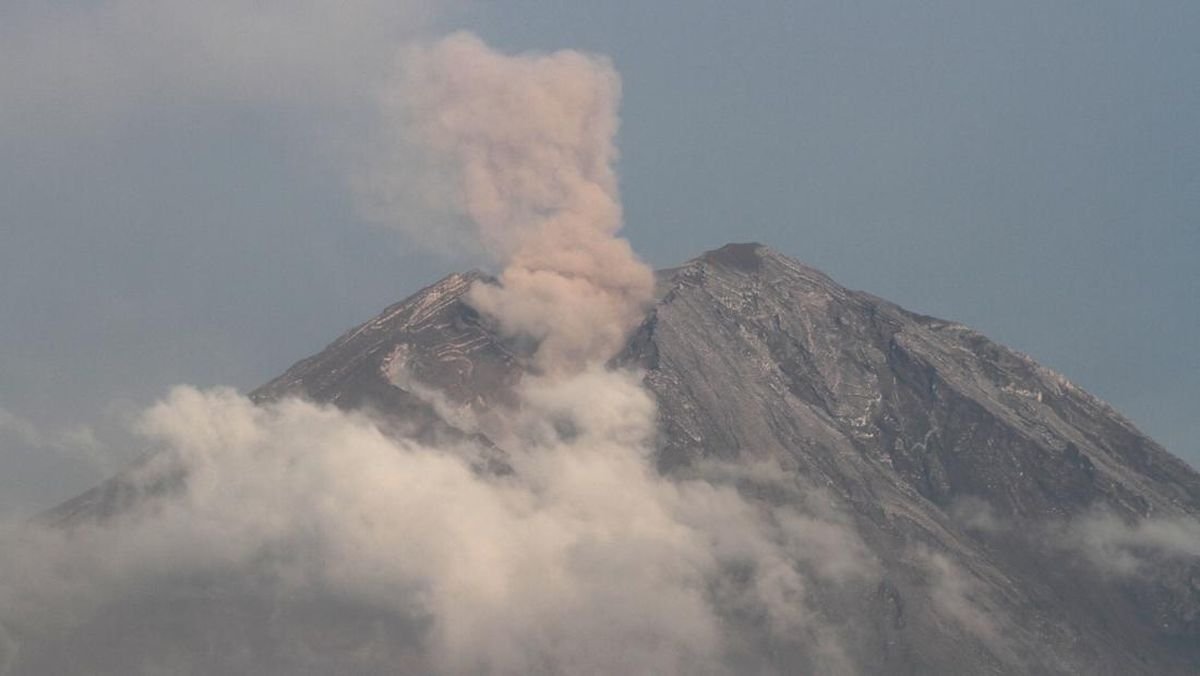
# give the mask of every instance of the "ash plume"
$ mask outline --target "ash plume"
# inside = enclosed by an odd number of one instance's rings
[[[627,241],[616,236],[623,222],[614,166],[620,82],[608,60],[574,51],[510,56],[495,52],[473,35],[459,32],[429,46],[415,47],[406,53],[396,90],[386,99],[389,111],[402,128],[398,153],[423,158],[426,175],[418,185],[436,184],[424,196],[441,195],[441,206],[457,212],[459,237],[475,241],[502,268],[497,286],[477,285],[470,298],[478,309],[495,318],[504,332],[529,336],[540,341],[536,361],[545,371],[570,371],[611,356],[640,319],[653,293],[653,272],[634,255]]]
[[[205,623],[206,603],[231,604],[271,619],[232,641],[237,650],[198,657],[200,663],[180,668],[170,629],[142,655],[113,655],[113,663],[143,670],[248,673],[728,673],[760,664],[762,649],[811,649],[810,664],[828,674],[854,669],[836,633],[810,604],[811,581],[835,587],[875,576],[875,564],[852,527],[834,514],[744,499],[738,482],[712,475],[666,478],[654,466],[658,406],[637,372],[606,368],[652,299],[653,275],[619,236],[621,211],[614,168],[619,80],[608,60],[571,51],[512,56],[497,53],[467,33],[404,51],[396,81],[383,100],[394,141],[367,173],[378,206],[406,204],[414,190],[455,217],[448,239],[471,243],[503,267],[496,284],[472,286],[468,301],[507,333],[537,340],[533,374],[515,385],[518,405],[486,433],[505,453],[511,472],[480,471],[470,460],[483,455],[476,438],[424,443],[389,433],[371,416],[292,399],[258,405],[231,390],[180,387],[143,414],[138,430],[157,453],[125,475],[141,497],[114,518],[60,528],[22,525],[0,532],[0,673],[54,670],[62,654],[105,655],[105,617],[136,617],[144,603],[168,606],[185,636],[221,630]],[[303,624],[311,608],[327,623],[314,639],[278,628]],[[121,674],[120,665],[93,669]],[[340,651],[324,649],[333,635]]]

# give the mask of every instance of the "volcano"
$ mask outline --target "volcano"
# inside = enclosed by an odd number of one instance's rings
[[[653,465],[668,480],[685,480],[721,468],[747,468],[731,482],[754,504],[798,504],[818,499],[860,540],[875,572],[849,585],[809,585],[809,607],[844,645],[846,672],[904,674],[1032,673],[1155,674],[1200,672],[1200,543],[1192,540],[1200,513],[1200,475],[1139,431],[1113,408],[1032,359],[960,324],[914,313],[871,294],[845,289],[820,272],[760,244],[730,244],[658,274],[656,300],[610,367],[635,370],[658,405]],[[424,440],[465,440],[488,450],[477,463],[477,472],[510,473],[503,441],[464,423],[513,406],[514,390],[530,373],[535,344],[505,335],[466,300],[471,285],[493,283],[485,273],[453,274],[387,309],[249,394],[260,405],[297,397],[351,411],[370,411],[392,435]],[[273,605],[204,597],[173,606],[142,600],[80,627],[56,643],[23,651],[15,662],[14,673],[136,672],[148,662],[138,656],[166,645],[183,673],[239,672],[235,665],[253,664],[260,673],[308,673],[297,662],[278,659],[279,634],[304,634],[323,661],[311,671],[354,672],[335,656],[362,650],[351,637],[376,625],[360,610],[295,610],[280,624]],[[64,530],[117,520],[133,508],[186,486],[187,474],[129,471],[49,512],[42,520]],[[730,614],[739,649],[713,671],[751,669],[763,674],[821,672],[821,634],[782,644],[762,637],[762,617]],[[429,665],[417,658],[391,666],[400,671],[424,671]],[[756,482],[753,469],[771,466],[776,480]],[[258,655],[235,664],[233,654]]]

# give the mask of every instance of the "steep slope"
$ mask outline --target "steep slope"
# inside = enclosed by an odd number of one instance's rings
[[[828,493],[850,513],[887,571],[880,591],[906,607],[907,625],[885,643],[915,649],[906,659],[914,671],[954,669],[954,642],[976,643],[990,664],[1003,671],[1188,672],[1200,665],[1199,569],[1194,558],[1120,580],[1088,563],[1074,539],[1103,513],[1127,520],[1193,518],[1200,512],[1200,476],[1136,430],[1127,420],[1059,375],[961,325],[913,314],[868,294],[845,290],[820,273],[759,245],[728,245],[668,273],[663,297],[622,358],[647,369],[646,382],[658,397],[663,435],[660,466],[670,472],[713,457],[739,462],[770,457]],[[936,596],[907,559],[922,547],[960,569],[966,593],[992,626],[969,637],[955,637],[938,626]]]
[[[789,504],[834,520],[864,544],[871,572],[843,583],[811,585],[812,610],[835,635],[854,671],[873,673],[1192,673],[1200,669],[1200,545],[1188,541],[1200,512],[1200,475],[1146,437],[1111,408],[1037,363],[959,324],[917,315],[868,294],[847,290],[819,272],[758,244],[732,244],[659,274],[659,299],[614,363],[640,369],[660,411],[656,465],[668,477],[725,476],[759,504]],[[393,306],[251,394],[259,402],[295,395],[349,409],[369,408],[380,412],[397,433],[424,439],[474,438],[490,445],[468,421],[505,409],[534,347],[503,337],[464,300],[471,284],[489,281],[478,273],[452,275]],[[126,505],[187,480],[168,473],[152,485],[122,476],[56,510],[54,520],[65,525],[118,513]],[[772,641],[749,628],[742,639],[747,666],[773,665],[782,671],[819,669],[806,650]],[[482,471],[503,470],[503,449],[494,446],[496,464]],[[825,545],[833,554],[843,544],[832,530]]]
[[[1089,527],[1100,509],[1129,521],[1200,514],[1200,476],[1141,433],[1111,408],[1035,362],[961,325],[914,314],[871,295],[847,290],[821,273],[757,244],[734,244],[660,274],[660,300],[617,361],[645,369],[645,382],[658,399],[661,421],[660,469],[681,475],[710,460],[777,463],[793,474],[800,491],[818,489],[852,518],[887,573],[866,599],[825,598],[823,611],[847,630],[869,616],[879,626],[858,631],[858,658],[867,671],[1037,670],[1137,672],[1188,671],[1200,663],[1200,596],[1191,580],[1200,580],[1195,565],[1117,579],[1087,562],[1068,534]],[[379,316],[255,393],[261,397],[296,391],[334,404],[369,396],[378,407],[405,396],[418,383],[467,406],[486,407],[519,377],[521,356],[497,337],[461,299],[466,279],[453,276]],[[932,585],[930,566],[958,583],[962,608]]]
[[[387,308],[375,318],[349,331],[320,353],[294,365],[283,374],[250,394],[255,401],[273,400],[288,396],[299,396],[345,408],[375,407],[390,417],[416,427],[405,432],[422,436],[448,428],[423,393],[435,392],[452,403],[483,412],[505,401],[505,394],[520,376],[519,358],[529,354],[510,341],[503,341],[480,315],[462,301],[471,284],[486,279],[480,272],[456,273]]]
[[[1123,514],[1141,516],[1200,512],[1200,476],[1145,436],[1110,407],[1075,386],[1061,376],[959,324],[913,314],[873,296],[844,289],[820,273],[758,245],[728,245],[672,272],[666,293],[626,357],[648,367],[647,383],[659,394],[665,428],[664,467],[715,454],[734,458],[750,454],[783,455],[802,463],[801,472],[822,476],[843,455],[888,470],[927,500],[944,507],[963,495],[983,499],[1001,516],[1067,517],[1100,501]],[[826,478],[852,482],[854,472],[835,472]]]

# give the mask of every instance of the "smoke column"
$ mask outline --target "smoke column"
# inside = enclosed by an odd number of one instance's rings
[[[653,272],[636,258],[627,241],[616,236],[623,222],[614,167],[620,80],[607,60],[567,50],[544,55],[507,56],[493,51],[471,34],[457,33],[427,47],[414,48],[405,56],[400,94],[392,100],[408,140],[439,177],[448,179],[463,219],[489,255],[504,266],[497,286],[479,284],[470,296],[476,308],[496,319],[505,333],[531,336],[541,342],[535,361],[546,372],[569,372],[616,353],[629,330],[638,322],[653,293]]]
[[[398,77],[383,97],[385,130],[365,176],[367,192],[391,214],[374,214],[404,228],[413,194],[454,214],[448,231],[414,233],[423,244],[437,238],[475,245],[502,266],[498,285],[476,284],[469,301],[507,333],[537,339],[534,374],[518,385],[519,405],[488,438],[505,451],[511,472],[478,471],[474,438],[429,444],[387,435],[371,416],[291,399],[259,406],[231,390],[180,387],[142,416],[138,430],[157,453],[123,474],[131,498],[110,517],[47,528],[34,524],[0,528],[0,673],[70,673],[70,664],[87,662],[90,673],[746,673],[773,651],[806,649],[819,673],[847,673],[850,661],[838,635],[808,604],[810,577],[826,586],[874,576],[874,565],[852,528],[826,510],[745,500],[738,484],[752,481],[758,494],[788,494],[796,483],[779,468],[697,468],[692,477],[661,477],[652,463],[657,410],[638,373],[605,368],[653,297],[653,274],[620,238],[621,212],[614,169],[619,81],[608,61],[574,52],[512,56],[497,54],[472,35],[459,34],[403,53]],[[147,625],[144,608],[164,608],[172,622]]]

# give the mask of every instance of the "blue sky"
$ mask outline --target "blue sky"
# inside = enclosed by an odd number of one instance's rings
[[[608,54],[623,78],[620,172],[629,239],[647,260],[664,267],[729,241],[761,241],[858,287],[918,311],[964,322],[1032,356],[1113,404],[1174,453],[1200,464],[1200,270],[1200,5],[1193,2],[651,2],[305,2],[96,0],[54,3],[13,2],[0,13],[0,256],[0,512],[43,508],[88,486],[131,456],[122,428],[129,416],[175,383],[252,388],[426,282],[477,261],[430,254],[410,238],[369,223],[350,190],[354,149],[365,142],[374,78],[384,76],[403,42],[466,28],[506,51],[572,48]]]

